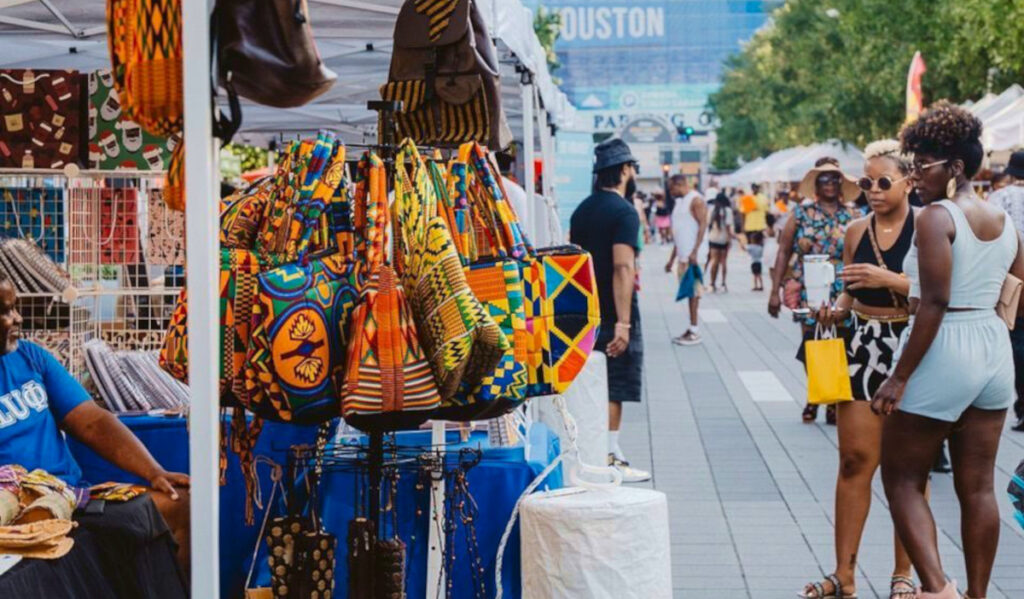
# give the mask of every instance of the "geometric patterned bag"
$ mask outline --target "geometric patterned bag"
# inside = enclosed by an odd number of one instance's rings
[[[591,255],[577,246],[568,245],[538,250],[536,259],[523,270],[526,310],[530,343],[528,353],[529,384],[526,392],[529,397],[564,393],[581,371],[595,344],[600,320],[600,314]]]
[[[530,252],[515,215],[495,177],[486,151],[477,144],[466,144],[460,150],[460,159],[468,162],[452,164],[452,176],[457,177],[453,190],[467,197],[455,199],[454,205],[469,205],[474,239],[467,245],[473,248],[472,262],[465,269],[470,286],[511,343],[498,366],[476,387],[463,387],[462,392],[490,405],[490,409],[478,418],[492,418],[507,413],[522,403],[526,397],[528,340],[521,269]]]
[[[437,189],[412,141],[407,139],[396,157],[395,211],[397,218],[395,229],[400,249],[396,256],[407,294],[414,311],[421,341],[428,355],[443,402],[453,398],[462,384],[475,389],[485,376],[491,373],[512,345],[477,299],[467,282],[460,258],[445,220],[437,215],[438,192],[447,194],[446,188]],[[467,402],[444,405],[442,417],[448,419],[473,419],[483,406],[467,406]]]
[[[342,405],[342,415],[349,424],[363,430],[390,430],[419,427],[441,403],[432,371],[420,342],[413,314],[394,269],[386,263],[385,255],[387,222],[387,183],[384,164],[376,155],[366,154],[360,163],[356,178],[357,188],[355,202],[366,206],[365,213],[366,251],[366,262],[369,275],[358,304],[352,314],[346,364],[346,375]]]

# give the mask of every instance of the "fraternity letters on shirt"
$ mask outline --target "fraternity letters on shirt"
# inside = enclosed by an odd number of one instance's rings
[[[16,389],[0,397],[0,429],[6,428],[18,422],[29,418],[33,409],[36,413],[45,411],[48,407],[48,397],[44,388],[37,381],[29,381],[22,385],[20,390]]]

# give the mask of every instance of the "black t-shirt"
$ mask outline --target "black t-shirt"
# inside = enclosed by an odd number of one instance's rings
[[[592,255],[600,304],[602,323],[613,323],[617,321],[614,299],[613,284],[614,265],[613,260],[613,245],[618,244],[626,244],[638,251],[638,245],[640,222],[636,209],[615,192],[597,191],[581,203],[573,213],[570,223],[570,241],[580,246]]]

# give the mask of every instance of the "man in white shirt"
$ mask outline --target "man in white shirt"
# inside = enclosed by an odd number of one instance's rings
[[[671,219],[674,247],[665,271],[670,272],[677,260],[678,273],[681,280],[692,266],[698,267],[706,262],[709,252],[709,241],[707,237],[708,222],[707,205],[704,198],[699,192],[692,188],[684,175],[675,175],[669,179],[669,189],[674,199],[674,207],[671,215]],[[698,325],[699,290],[695,290],[689,298],[689,328],[681,335],[672,340],[676,345],[695,345],[701,343]]]
[[[1019,234],[1024,232],[1024,150],[1013,154],[1004,172],[1010,179],[1010,184],[992,193],[989,197],[990,203],[1003,209],[1011,220]],[[1011,428],[1019,432],[1024,432],[1024,322],[1018,320],[1017,325],[1011,333],[1011,342],[1013,350],[1016,375],[1016,383],[1017,399],[1014,405],[1014,411],[1018,422]]]

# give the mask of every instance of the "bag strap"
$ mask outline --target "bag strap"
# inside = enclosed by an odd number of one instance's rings
[[[888,271],[889,269],[885,261],[876,238],[875,229],[875,215],[872,213],[868,225],[868,233],[869,239],[879,266],[884,270]],[[891,288],[887,288],[896,308],[903,308],[904,304],[897,294]]]
[[[300,263],[304,262],[310,249],[314,233],[318,232],[321,218],[344,180],[344,166],[346,151],[343,144],[335,142],[333,135],[327,135],[318,140],[318,145],[313,160],[322,162],[317,168],[317,173],[313,179],[308,179],[306,187],[310,189],[303,199],[304,202],[298,212],[298,224],[301,228],[296,246],[296,257]]]
[[[532,247],[527,244],[519,222],[514,211],[510,206],[502,183],[496,169],[491,162],[488,152],[475,142],[460,147],[460,158],[466,157],[480,192],[475,196],[471,193],[469,198],[478,200],[478,205],[484,219],[494,224],[501,251],[509,256],[520,259],[533,255]]]
[[[359,243],[369,273],[387,263],[386,253],[388,212],[387,207],[387,186],[385,166],[381,159],[374,153],[366,152],[360,161],[356,178],[356,227],[357,231],[361,228],[364,233]]]

